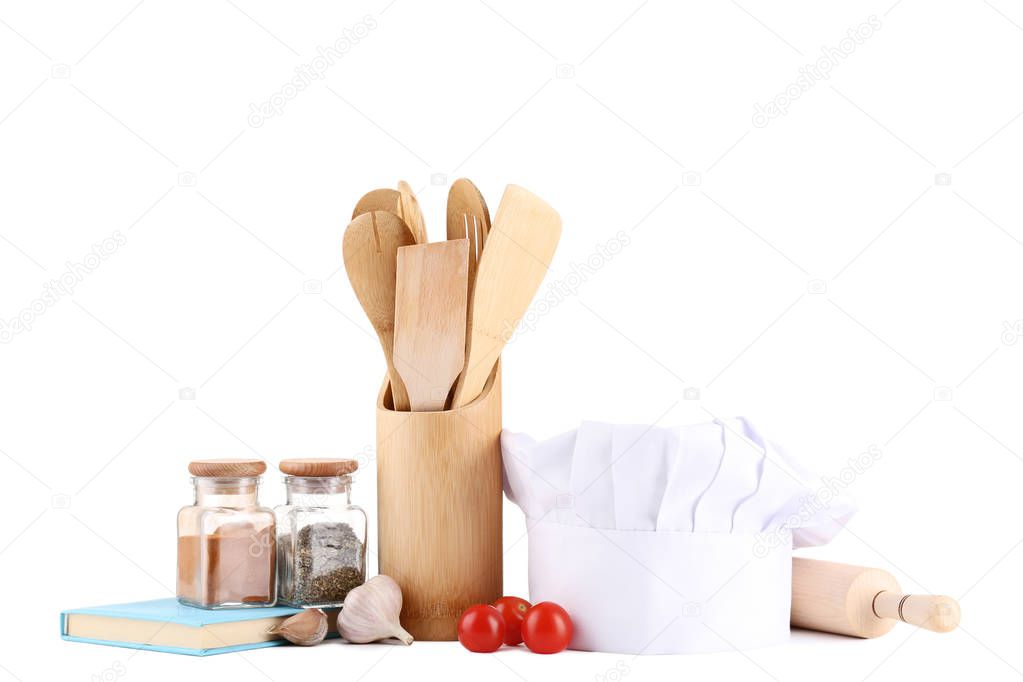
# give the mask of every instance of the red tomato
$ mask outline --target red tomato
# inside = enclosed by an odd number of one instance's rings
[[[474,652],[487,653],[494,652],[502,645],[505,634],[505,620],[494,606],[483,604],[479,604],[470,607],[461,615],[457,627],[458,639],[466,649]]]
[[[525,614],[531,605],[528,601],[517,597],[505,596],[494,602],[494,606],[501,614],[505,622],[505,630],[504,643],[509,646],[516,646],[522,642],[521,625]]]
[[[573,633],[573,624],[567,612],[560,606],[552,602],[543,602],[533,606],[527,610],[521,625],[521,630],[524,642],[532,652],[545,654],[561,652],[570,643]]]

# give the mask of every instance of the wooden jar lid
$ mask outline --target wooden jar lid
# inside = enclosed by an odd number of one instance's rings
[[[330,458],[294,458],[282,460],[279,465],[280,471],[288,475],[304,477],[331,477],[347,475],[355,471],[358,467],[357,461],[352,459]]]
[[[262,475],[266,470],[266,463],[258,459],[236,459],[227,458],[223,459],[196,460],[189,463],[188,470],[193,476],[200,477],[250,477]]]

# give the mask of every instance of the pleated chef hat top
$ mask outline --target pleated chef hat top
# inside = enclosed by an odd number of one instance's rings
[[[696,652],[767,645],[787,637],[791,581],[791,548],[826,543],[856,511],[851,501],[762,435],[746,418],[739,417],[691,426],[671,428],[584,422],[578,429],[539,443],[528,435],[506,431],[502,435],[506,494],[527,515],[530,540],[530,597],[562,603],[578,623],[573,648],[630,653]],[[611,613],[609,593],[627,581],[638,585],[638,592],[617,604],[618,614]],[[697,603],[699,614],[678,618]],[[657,635],[673,615],[678,620]]]

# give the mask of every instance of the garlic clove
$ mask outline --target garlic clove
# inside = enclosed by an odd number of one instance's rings
[[[404,644],[409,646],[413,641],[413,636],[401,627],[399,619],[402,603],[401,589],[393,579],[385,575],[378,575],[347,593],[338,620],[338,630],[342,637],[352,643],[367,643],[395,637]]]
[[[267,633],[279,635],[290,642],[303,646],[311,646],[319,643],[324,640],[328,627],[328,618],[323,610],[317,608],[305,610],[288,618],[276,626],[269,629]]]
[[[399,626],[398,626],[392,636],[400,641],[407,646],[412,644],[414,640],[413,636],[405,630]]]

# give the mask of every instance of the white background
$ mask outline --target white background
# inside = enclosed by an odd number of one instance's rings
[[[105,3],[2,3],[0,19],[0,319],[18,318],[66,268],[119,230],[125,243],[0,347],[0,472],[6,497],[0,551],[4,605],[0,680],[98,679],[115,666],[125,679],[388,679],[397,675],[492,680],[705,678],[780,679],[1014,678],[1023,668],[1017,617],[1023,557],[1018,492],[1023,477],[1021,243],[1023,10],[1006,0],[967,2],[762,3],[555,3],[374,1],[353,3],[131,0]],[[810,555],[885,567],[909,590],[947,593],[962,600],[963,626],[947,636],[902,627],[873,642],[795,632],[787,647],[704,656],[638,658],[568,652],[547,658],[516,650],[473,656],[455,644],[275,649],[201,659],[66,643],[57,638],[60,609],[165,596],[174,585],[174,512],[191,498],[185,462],[211,456],[361,456],[355,499],[374,511],[373,403],[383,370],[380,351],[341,269],[340,236],[361,193],[406,178],[418,192],[434,239],[442,236],[447,183],[460,175],[475,179],[494,209],[509,181],[531,189],[561,211],[565,231],[547,283],[572,282],[570,295],[531,321],[505,352],[505,426],[545,438],[587,419],[671,425],[743,413],[826,475],[838,475],[849,459],[875,445],[883,455],[848,488],[862,507],[845,534]],[[316,54],[362,22],[376,25],[319,79],[254,128],[249,106],[269,100]],[[879,27],[764,127],[753,125],[754,105],[768,103],[873,14]],[[527,593],[524,524],[518,508],[505,503],[505,592]],[[621,231],[629,244],[579,279],[580,268]],[[262,492],[268,505],[281,501],[280,479],[270,474]]]

